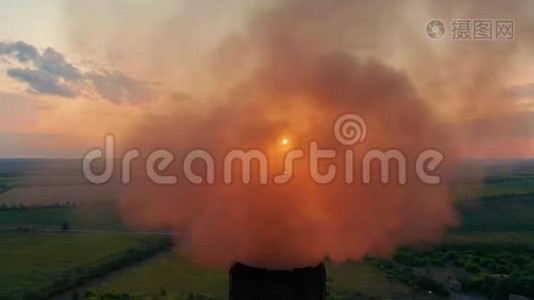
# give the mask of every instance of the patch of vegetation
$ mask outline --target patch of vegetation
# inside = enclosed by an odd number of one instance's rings
[[[509,294],[518,294],[534,298],[534,246],[530,243],[521,243],[515,242],[501,243],[485,241],[487,242],[455,243],[446,243],[430,249],[418,248],[402,248],[396,254],[393,262],[382,263],[388,268],[398,270],[401,278],[405,277],[410,281],[411,275],[406,269],[423,266],[441,266],[452,264],[465,270],[467,274],[458,278],[465,290],[480,293],[494,299],[507,299]],[[391,267],[399,265],[403,267]]]
[[[103,295],[107,293],[127,294],[133,297],[132,299],[228,299],[228,270],[224,268],[212,268],[197,266],[177,252],[170,252],[147,261],[126,272],[120,272],[112,275],[96,285],[87,288],[92,295]],[[329,300],[367,299],[402,298],[407,299],[414,298],[414,292],[410,287],[396,280],[369,262],[348,261],[344,263],[326,263],[327,273],[327,295]],[[437,299],[427,294],[416,293],[418,299]],[[164,297],[162,291],[166,291]]]
[[[327,273],[327,285],[328,299],[370,299],[381,299],[394,297],[399,298],[411,298],[412,292],[409,287],[393,279],[369,262],[349,261],[338,264],[326,263]]]
[[[467,206],[459,207],[460,217],[461,224],[459,228],[454,229],[454,232],[499,232],[522,231],[534,231],[534,196],[519,196],[521,197],[493,198],[482,199],[473,206]]]
[[[123,230],[127,229],[121,220],[120,215],[115,206],[111,204],[85,205],[74,205],[66,203],[60,204],[44,206],[28,206],[20,204],[18,205],[8,205],[4,204],[0,205],[0,227],[24,227],[28,228],[37,227],[51,227],[58,228],[64,222],[69,223],[71,229],[112,230]]]
[[[124,234],[85,234],[64,232],[66,233],[0,233],[0,299],[47,299],[53,295],[70,289],[110,272],[138,262],[170,246],[171,242],[168,238],[159,236]]]
[[[214,299],[201,294],[196,294],[192,293],[184,297],[167,297],[167,294],[162,291],[161,295],[156,296],[148,295],[142,295],[130,293],[120,292],[114,291],[102,292],[86,291],[83,295],[75,294],[74,293],[72,298],[76,299],[93,300],[154,300],[158,299],[189,300],[210,300]]]
[[[458,166],[453,187],[455,198],[460,203],[467,199],[476,199],[495,198],[512,197],[530,195],[534,195],[534,160],[521,160],[515,161],[501,160],[497,161],[477,160],[470,161],[465,161]]]
[[[394,261],[374,258],[368,258],[368,260],[374,264],[380,269],[384,271],[397,280],[406,284],[417,292],[435,294],[442,297],[449,296],[449,290],[444,284],[430,277],[421,274],[417,274],[412,268],[405,266]]]
[[[1,177],[0,175],[0,194],[3,193],[4,193],[10,190],[14,187],[15,187],[15,182],[16,178],[14,177]]]
[[[198,266],[192,263],[174,250],[149,260],[136,267],[125,272],[120,272],[111,276],[101,283],[90,288],[91,292],[98,295],[117,291],[138,297],[150,299],[156,298],[169,299],[228,299],[228,270],[224,268],[211,268]],[[165,292],[165,297],[161,297],[163,289]]]

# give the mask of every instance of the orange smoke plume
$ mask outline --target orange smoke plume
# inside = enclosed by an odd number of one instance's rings
[[[245,36],[227,41],[215,55],[220,61],[227,57],[235,59],[236,52],[246,51],[239,47],[229,47],[228,43],[242,46],[252,53],[253,71],[245,77],[239,71],[215,72],[216,80],[226,83],[207,101],[168,110],[168,116],[149,119],[140,125],[130,139],[130,144],[140,149],[144,155],[155,149],[168,149],[177,155],[172,165],[160,173],[180,175],[175,185],[156,185],[145,176],[135,178],[122,190],[122,208],[125,216],[131,223],[150,228],[169,228],[174,230],[178,247],[199,263],[225,265],[238,261],[257,266],[276,268],[288,268],[314,264],[328,256],[334,260],[359,259],[367,255],[389,255],[399,245],[417,241],[435,239],[454,222],[448,188],[449,170],[455,161],[452,134],[447,126],[443,125],[417,94],[407,75],[378,61],[358,59],[332,45],[325,44],[307,29],[321,10],[321,5],[310,6],[302,1],[292,1],[288,5],[260,15],[253,22],[255,29]],[[336,165],[337,175],[329,184],[317,184],[310,177],[310,160],[306,157],[294,161],[292,179],[286,184],[274,184],[272,177],[284,171],[284,154],[297,147],[309,154],[312,139],[321,147],[336,150],[336,158],[320,160],[319,169],[324,174],[329,164]],[[253,164],[251,184],[241,184],[239,164],[231,172],[237,180],[229,184],[224,183],[224,155],[234,149],[258,149],[267,155],[269,180],[267,184],[260,183],[257,176],[259,167]],[[407,163],[407,176],[405,185],[397,182],[398,165],[392,169],[390,184],[380,183],[378,164],[372,164],[372,182],[367,184],[362,183],[362,157],[372,149],[397,149],[405,155]],[[182,172],[185,155],[193,149],[204,149],[212,155],[215,163],[215,183],[194,184],[187,181]],[[368,130],[365,141],[354,145],[343,145],[336,140],[333,129],[336,118],[346,113],[356,113],[365,119]],[[438,149],[446,158],[434,173],[441,176],[442,184],[428,185],[418,180],[414,163],[418,154],[429,148]],[[354,181],[348,185],[345,176],[346,150],[353,150]],[[206,167],[200,160],[193,164],[194,171],[206,178]],[[143,173],[144,165],[138,163],[133,166],[136,173]]]

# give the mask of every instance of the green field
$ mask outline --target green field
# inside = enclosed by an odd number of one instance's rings
[[[521,288],[529,283],[529,268],[534,267],[534,232],[510,233],[472,233],[447,236],[441,244],[401,249],[392,260],[371,259],[360,262],[350,261],[339,264],[327,264],[328,299],[442,299],[447,297],[437,295],[436,285],[446,289],[449,279],[460,280],[471,294],[485,293],[499,299],[506,299],[509,292],[517,292],[528,295],[530,287]],[[81,288],[80,293],[88,299],[114,299],[114,297],[133,299],[228,299],[228,270],[195,266],[177,252],[173,251],[149,260],[138,266],[108,276],[96,283]],[[513,283],[518,281],[521,285],[517,286]],[[435,290],[430,295],[427,290]]]
[[[149,299],[156,297],[163,299],[186,299],[190,296],[202,296],[215,299],[228,299],[228,270],[224,269],[210,268],[205,268],[196,266],[180,255],[175,251],[170,252],[147,261],[141,265],[125,272],[110,276],[100,283],[95,286],[89,288],[97,294],[129,293],[128,294]],[[162,292],[167,295],[162,298]]]
[[[29,206],[48,206],[57,204],[74,203],[83,203],[114,202],[118,199],[116,182],[112,180],[109,184],[99,185],[94,185],[88,182],[82,175],[80,161],[76,160],[53,160],[39,159],[35,160],[13,159],[0,159],[0,204],[11,205],[15,206],[23,204]]]
[[[455,200],[459,204],[471,200],[488,198],[511,197],[529,195],[534,195],[534,163],[529,160],[524,161],[472,161],[466,162],[458,168],[452,188]]]
[[[94,201],[104,195],[114,198],[115,194],[83,184],[69,161],[67,171],[50,163],[41,162],[48,171],[38,168],[27,162],[11,162],[23,171],[10,172],[0,169],[0,228],[10,232],[0,233],[0,299],[45,299],[49,294],[67,291],[61,299],[83,298],[90,299],[228,299],[228,269],[197,267],[175,251],[165,252],[151,258],[146,258],[168,246],[169,238],[127,233],[86,233],[60,232],[62,225],[67,223],[72,230],[105,231],[134,231],[123,223],[114,201]],[[483,294],[504,300],[510,290],[531,296],[529,271],[534,268],[534,165],[524,166],[522,162],[509,165],[499,163],[483,169],[484,178],[464,178],[454,184],[454,191],[459,223],[436,245],[419,245],[401,249],[393,259],[370,259],[360,262],[351,261],[340,264],[327,264],[327,281],[329,300],[368,299],[437,299],[451,278],[462,282],[466,291],[471,295]],[[59,230],[53,234],[33,230]],[[2,193],[2,187],[10,187]]]
[[[68,222],[72,229],[112,230],[125,230],[126,227],[121,220],[120,214],[114,205],[108,204],[97,205],[57,207],[10,209],[0,209],[0,227],[16,227],[39,228],[43,227],[52,228],[60,228],[64,222]]]
[[[144,235],[122,234],[105,234],[55,233],[5,233],[0,233],[0,299],[44,299],[51,295],[85,282],[91,278],[122,266],[137,256],[139,259],[168,243],[164,238]]]
[[[89,299],[105,296],[127,295],[139,299],[197,299],[228,299],[228,270],[195,266],[176,252],[171,252],[150,260],[135,268],[109,276],[99,283],[85,287],[81,292],[82,295],[87,295]],[[329,299],[354,299],[354,297],[369,299],[382,299],[392,297],[403,299],[437,299],[434,297],[412,291],[408,286],[395,280],[370,263],[349,261],[341,264],[333,264],[327,263],[327,280]]]
[[[501,244],[524,244],[534,246],[534,230],[530,231],[518,232],[513,231],[509,232],[468,232],[451,234],[446,236],[442,241],[442,243],[455,244]]]
[[[457,232],[501,232],[524,231],[534,231],[534,195],[527,195],[525,196],[486,198],[470,204],[458,207],[460,219],[460,226],[453,230]]]
[[[477,191],[476,195],[480,198],[487,198],[500,197],[511,196],[534,195],[534,177],[514,178],[516,177],[508,178],[504,177],[504,178],[495,179],[491,181],[484,183],[481,188]]]
[[[1,177],[0,175],[0,194],[8,191],[14,187],[16,183],[16,178],[14,177]]]
[[[375,266],[368,262],[361,262],[349,261],[344,263],[328,265],[327,271],[329,280],[328,283],[330,299],[352,299],[355,297],[369,299],[383,299],[387,298],[404,299],[437,299],[434,297],[415,292],[408,286],[394,279]]]

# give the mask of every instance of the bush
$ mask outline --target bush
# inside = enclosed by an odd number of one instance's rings
[[[482,270],[481,269],[477,264],[470,262],[469,262],[465,264],[464,267],[468,272],[473,273],[478,273]]]
[[[70,224],[68,222],[64,221],[61,226],[61,230],[63,231],[67,231],[70,230]]]

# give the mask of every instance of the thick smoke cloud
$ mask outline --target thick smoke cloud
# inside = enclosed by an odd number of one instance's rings
[[[286,268],[314,264],[328,255],[336,261],[361,258],[367,255],[389,255],[401,244],[435,239],[456,222],[451,203],[449,184],[455,166],[464,150],[485,152],[489,149],[471,149],[472,139],[514,135],[524,137],[530,133],[531,117],[508,92],[519,84],[528,87],[531,82],[518,83],[514,76],[532,47],[532,3],[527,1],[472,2],[448,1],[316,1],[290,0],[273,2],[233,1],[227,5],[209,1],[181,2],[173,12],[171,2],[165,2],[166,19],[152,6],[116,4],[109,7],[96,3],[90,15],[98,16],[103,10],[127,11],[136,17],[120,19],[116,23],[118,29],[109,34],[109,48],[129,62],[123,65],[132,69],[145,70],[156,80],[170,79],[161,87],[169,92],[169,100],[134,127],[128,142],[145,156],[154,149],[171,149],[177,156],[173,165],[164,173],[178,174],[178,184],[170,186],[153,185],[144,175],[144,160],[138,159],[133,166],[135,177],[122,191],[122,209],[127,220],[140,227],[173,229],[179,248],[200,263],[226,265],[236,261],[272,268]],[[368,129],[366,140],[352,148],[355,152],[354,183],[346,184],[341,175],[328,185],[315,184],[309,177],[310,162],[305,158],[296,162],[292,181],[284,185],[250,183],[225,185],[222,181],[224,154],[233,149],[261,149],[268,155],[270,176],[282,171],[283,156],[289,149],[279,144],[283,137],[289,140],[289,148],[303,148],[309,154],[309,140],[316,140],[322,148],[336,149],[338,157],[320,164],[324,172],[327,162],[335,162],[339,173],[343,173],[343,155],[348,148],[336,141],[332,131],[334,120],[343,113],[356,113],[365,118]],[[431,18],[441,18],[447,23],[454,18],[514,18],[516,23],[516,40],[508,42],[469,42],[433,41],[424,36],[425,23]],[[380,184],[376,175],[372,184],[361,184],[361,158],[369,149],[402,150],[408,161],[407,184]],[[197,185],[188,183],[182,171],[184,155],[192,149],[205,149],[214,156],[216,183]],[[437,172],[444,180],[438,185],[426,185],[417,179],[413,165],[416,155],[427,148],[437,149],[446,156]],[[151,22],[138,22],[142,12],[151,15],[159,16]],[[70,3],[70,12],[86,11],[86,7]],[[73,32],[74,42],[91,35]],[[91,18],[82,25],[104,26]],[[138,33],[134,40],[126,38],[133,29]],[[529,151],[518,143],[509,148]],[[203,164],[194,167],[202,174]],[[147,23],[156,24],[149,28],[140,25]]]
[[[449,166],[455,162],[452,134],[417,94],[407,74],[374,60],[360,59],[326,42],[336,32],[324,32],[315,38],[314,29],[334,8],[327,4],[292,1],[257,17],[247,34],[233,41],[245,46],[253,53],[255,69],[249,76],[217,94],[209,104],[200,104],[191,109],[182,107],[173,111],[170,116],[147,120],[132,137],[131,143],[144,153],[159,148],[172,149],[178,156],[169,172],[180,175],[176,186],[158,186],[145,179],[137,178],[123,190],[123,210],[127,219],[142,226],[170,228],[176,232],[177,245],[199,263],[226,265],[238,261],[264,267],[285,268],[314,264],[328,256],[335,260],[358,259],[370,254],[388,255],[400,244],[436,238],[455,221],[446,185],[425,185],[415,177],[414,163],[418,154],[428,148],[437,148],[447,156],[447,162],[439,170],[446,182]],[[295,172],[291,181],[285,185],[251,183],[247,185],[238,183],[226,185],[223,181],[223,155],[233,149],[260,149],[267,154],[270,177],[282,171],[283,154],[287,151],[280,144],[282,137],[287,137],[291,147],[302,148],[309,154],[309,141],[316,140],[322,148],[336,149],[338,156],[335,160],[339,174],[334,182],[322,186],[310,179],[310,163],[306,158],[295,162]],[[396,184],[396,173],[392,171],[392,183],[385,185],[376,180],[367,185],[361,183],[361,159],[365,152],[374,148],[386,150],[398,149],[406,155],[409,166],[407,185]],[[365,143],[355,146],[355,183],[347,184],[343,178],[343,153],[348,149],[335,140],[332,128],[337,116],[353,112],[365,118],[369,131]],[[205,149],[214,156],[216,173],[214,185],[194,185],[186,182],[181,170],[184,154],[192,149]],[[219,61],[235,55],[227,43],[217,54]],[[142,172],[143,166],[137,163],[136,172]],[[240,173],[234,169],[233,174],[237,179]]]

